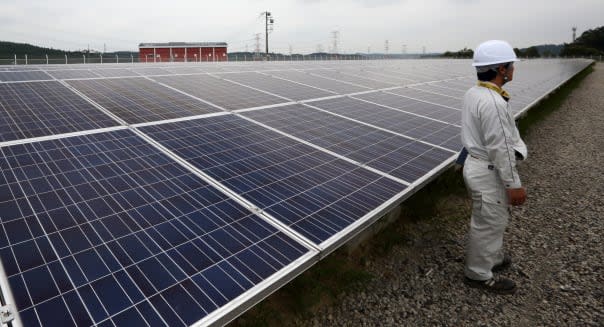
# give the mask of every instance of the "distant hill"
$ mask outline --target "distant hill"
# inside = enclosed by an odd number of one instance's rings
[[[80,56],[89,52],[87,50],[79,51],[68,51],[57,49],[41,47],[24,43],[18,43],[6,41],[0,41],[0,58],[11,58],[15,55],[20,58],[26,55],[30,57],[43,57],[47,55],[52,58],[62,57],[66,54],[69,56]],[[115,52],[108,52],[104,55],[113,55],[117,54],[121,56],[132,55],[138,56],[138,52],[124,51],[119,51]],[[97,52],[90,51],[90,54],[100,54]]]
[[[561,52],[564,46],[563,44],[558,45],[552,44],[544,44],[546,45],[541,45],[533,46],[538,49],[536,50],[538,51],[540,56],[543,57],[556,56],[560,55]],[[523,48],[525,49],[520,49],[520,51],[525,52],[530,48]]]

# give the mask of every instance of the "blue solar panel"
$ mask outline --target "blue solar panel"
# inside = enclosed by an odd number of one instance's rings
[[[6,141],[80,131],[116,126],[119,125],[116,121],[63,85],[55,81],[33,82],[0,84],[0,134],[0,141]]]
[[[443,122],[460,126],[461,122],[461,110],[456,110],[456,109],[440,105],[426,102],[384,92],[376,92],[353,96],[356,98],[408,112],[414,114],[438,120]],[[456,100],[451,98],[447,99]]]
[[[418,100],[424,101],[448,107],[461,110],[461,106],[462,102],[461,98],[454,97],[433,93],[422,91],[417,89],[407,87],[388,91],[389,92],[413,99]]]
[[[65,79],[86,78],[97,78],[100,76],[88,69],[64,69],[62,70],[52,70],[47,71],[47,73],[57,79]]]
[[[34,70],[32,71],[14,71],[16,72],[10,71],[0,71],[0,81],[26,81],[47,80],[51,80],[54,78],[46,73],[47,72]]]
[[[460,116],[458,111],[431,105],[392,95],[379,93],[361,94],[358,98],[376,103],[370,103],[353,98],[340,98],[314,102],[308,104],[318,108],[398,133],[455,151],[461,150],[460,130],[459,126],[449,124],[429,118],[431,116],[438,117],[443,115],[445,119]],[[381,101],[391,96],[395,98],[390,101]],[[390,109],[396,106],[403,108],[399,110]],[[388,105],[388,107],[376,105],[378,103]],[[398,99],[403,100],[394,103]],[[419,113],[425,113],[421,117]],[[407,100],[412,101],[407,104]]]
[[[345,94],[366,91],[371,89],[368,87],[364,87],[349,83],[338,81],[299,71],[286,70],[282,71],[272,71],[268,73],[274,76],[317,87],[340,94]]]
[[[120,325],[183,326],[195,323],[305,255],[309,250],[241,206],[148,144],[128,129],[106,133],[81,136],[1,148],[0,167],[0,256],[23,324],[58,326]]]
[[[236,84],[208,75],[189,75],[185,76],[169,76],[153,77],[153,80],[163,83],[197,97],[210,102],[223,108],[232,110],[239,109],[270,105],[287,102],[287,100],[247,87]]]
[[[145,78],[124,78],[118,79],[73,80],[66,82],[103,107],[130,124],[140,123],[198,115],[214,112],[221,111],[217,108],[152,81]]]
[[[246,112],[243,115],[344,156],[351,158],[359,162],[402,179],[410,184],[425,175],[454,154],[454,152],[445,150],[407,138],[374,128],[317,110],[300,105],[294,105],[285,107],[257,110]],[[371,108],[367,108],[367,112],[371,112]]]
[[[254,72],[244,72],[246,73],[226,74],[222,74],[218,76],[228,80],[233,81],[284,97],[290,99],[297,101],[323,97],[332,96],[337,93],[329,91],[326,91],[316,88],[295,83]]]
[[[142,131],[178,155],[284,223],[314,242],[321,243],[353,224],[365,215],[404,190],[405,186],[389,179],[241,118],[229,115],[143,127]]]

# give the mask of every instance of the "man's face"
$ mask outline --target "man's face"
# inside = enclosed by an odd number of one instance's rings
[[[504,69],[501,70],[501,72],[504,77],[504,81],[507,82],[509,82],[513,80],[514,68],[514,63],[512,62],[510,62],[506,69],[506,67],[504,66],[500,67]]]

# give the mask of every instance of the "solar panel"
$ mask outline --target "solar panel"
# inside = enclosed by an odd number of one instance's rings
[[[52,80],[53,77],[42,71],[37,71],[4,71],[0,72],[0,81],[26,81],[47,80]]]
[[[204,114],[221,111],[222,110],[145,78],[125,78],[119,79],[70,80],[66,82],[95,102],[130,124],[142,123],[161,120],[172,119]]]
[[[433,84],[423,84],[414,86],[410,86],[410,88],[416,89],[432,93],[439,95],[443,95],[456,98],[462,100],[465,93],[473,84],[468,84],[465,90],[459,90],[443,87],[435,83]]]
[[[118,125],[114,120],[60,83],[56,81],[42,82],[12,83],[0,84],[0,138],[0,142],[65,133],[110,127]]]
[[[130,70],[122,68],[108,68],[104,69],[91,69],[91,71],[100,76],[105,77],[123,77],[140,76],[140,75]]]
[[[171,76],[153,77],[153,80],[160,82],[212,103],[226,109],[239,109],[271,105],[288,102],[288,100],[240,85],[236,84],[208,75],[192,75],[188,76]]]
[[[173,152],[285,224],[317,244],[321,244],[347,228],[376,208],[405,189],[404,185],[265,128],[233,115],[224,115],[215,117],[142,127],[141,130]]]
[[[414,182],[438,166],[456,153],[442,149],[404,137],[310,108],[300,105],[291,106],[244,112],[245,116],[344,156],[371,167],[390,174],[403,180],[408,183]]]
[[[274,71],[268,72],[268,74],[296,82],[314,86],[339,94],[344,94],[360,92],[370,90],[370,88],[357,85],[329,79],[314,75],[304,72],[287,70],[285,71]]]
[[[167,70],[164,69],[159,67],[136,67],[134,68],[130,68],[130,70],[140,75],[145,76],[166,75],[168,75],[173,74]]]
[[[436,116],[439,111],[430,111],[422,116],[411,114],[400,110],[382,106],[352,98],[337,98],[309,103],[309,105],[365,123],[407,136],[411,138],[417,139],[455,151],[461,150],[460,130],[459,126],[448,124],[442,121],[430,119],[429,116]],[[414,103],[412,107],[414,111],[421,112],[420,109],[426,111],[431,109],[430,104]],[[364,95],[359,98],[366,99],[370,98]],[[446,112],[455,110],[443,109],[442,111]],[[404,100],[406,98],[397,97]],[[403,110],[408,109],[403,107]],[[442,109],[437,107],[438,110]]]
[[[412,99],[419,100],[436,104],[444,106],[461,110],[461,106],[462,102],[460,98],[453,97],[424,91],[417,89],[407,87],[388,91],[390,93],[401,95]]]
[[[246,73],[223,74],[217,75],[227,80],[236,82],[281,96],[290,99],[297,101],[330,96],[334,96],[335,92],[322,90],[318,88],[311,87],[295,83],[265,75],[253,72],[248,72]]]
[[[451,107],[448,107],[437,104],[409,98],[392,93],[388,92],[376,92],[353,96],[354,98],[389,107],[417,115],[447,123],[460,125],[461,119],[461,111]],[[339,100],[343,102],[348,100]]]
[[[309,250],[252,213],[169,158],[128,130],[117,131],[1,148],[1,221],[0,253],[23,325],[80,326],[97,324],[169,326],[186,326],[206,318],[218,309],[308,254]]]
[[[87,78],[96,78],[100,76],[90,70],[86,69],[66,69],[64,70],[51,70],[47,71],[47,73],[57,79],[66,79]]]
[[[377,80],[365,78],[361,76],[357,76],[339,72],[334,70],[311,70],[310,73],[318,76],[325,77],[337,80],[352,83],[364,87],[368,87],[374,89],[379,89],[393,87],[397,86],[397,83],[383,82]]]

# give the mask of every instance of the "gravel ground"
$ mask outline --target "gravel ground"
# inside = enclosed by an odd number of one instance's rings
[[[411,225],[408,244],[396,246],[389,255],[369,263],[367,269],[376,276],[371,282],[341,296],[335,305],[321,308],[314,316],[294,322],[301,326],[604,326],[604,162],[604,65],[598,63],[594,72],[585,78],[556,111],[531,127],[524,139],[529,146],[529,160],[518,168],[530,196],[523,207],[514,210],[506,235],[506,245],[514,260],[514,266],[501,274],[516,281],[519,287],[515,295],[493,295],[480,290],[468,288],[462,283],[465,235],[470,219],[450,219],[439,217]],[[467,199],[458,199],[465,208],[469,206]]]

